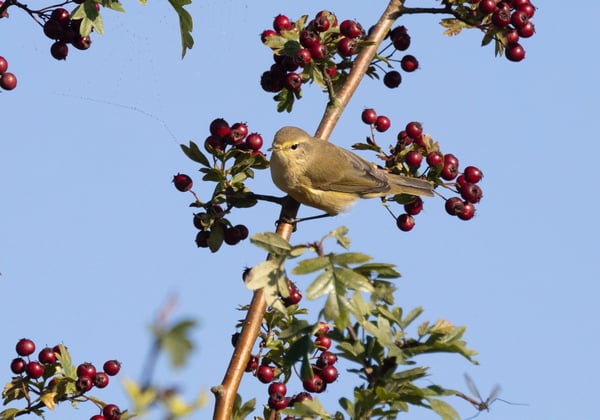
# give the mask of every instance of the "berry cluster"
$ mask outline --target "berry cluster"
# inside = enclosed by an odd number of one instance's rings
[[[13,73],[7,72],[8,68],[8,61],[2,56],[0,56],[0,88],[7,90],[11,90],[15,88],[17,84],[17,78]]]
[[[520,38],[528,38],[534,35],[535,31],[535,27],[531,19],[535,13],[535,8],[529,0],[478,0],[474,1],[470,1],[477,10],[481,28],[485,30],[488,38],[488,42],[494,37],[500,41],[505,49],[505,54],[507,59],[514,62],[519,62],[525,58],[525,50],[519,42]]]
[[[51,46],[50,51],[52,56],[57,60],[65,60],[69,52],[68,43],[80,50],[87,50],[91,45],[91,40],[90,35],[82,36],[80,30],[82,19],[72,19],[71,14],[68,10],[59,7],[51,11],[50,16],[44,15],[47,19],[43,26],[43,32],[49,38],[55,41]],[[101,3],[94,3],[98,11]],[[79,4],[84,2],[81,0],[73,0]]]
[[[259,366],[259,355],[251,355],[244,371],[254,373],[259,381],[268,385],[268,407],[277,411],[290,407],[297,403],[313,399],[311,393],[321,393],[325,391],[328,385],[336,381],[339,375],[335,364],[339,358],[329,350],[333,342],[328,335],[329,327],[327,323],[321,321],[315,334],[314,346],[318,349],[312,358],[316,361],[311,364],[311,372],[300,378],[304,390],[290,397],[286,396],[288,388],[284,382],[272,382],[282,373],[281,369],[272,366],[271,361],[265,357]],[[287,417],[284,419],[293,419],[293,417]]]
[[[109,377],[119,374],[121,364],[116,360],[108,360],[103,365],[103,371],[98,371],[94,365],[88,362],[82,363],[75,368],[67,365],[70,361],[66,347],[58,345],[52,347],[46,347],[39,351],[37,360],[30,358],[36,350],[36,345],[32,340],[24,338],[18,341],[16,345],[16,351],[19,357],[13,359],[10,365],[11,371],[18,376],[22,382],[13,380],[10,385],[35,389],[35,394],[44,394],[39,388],[53,390],[57,393],[56,402],[71,400],[82,396],[93,388],[105,388],[109,383]],[[90,420],[118,420],[122,417],[119,407],[113,404],[101,404],[95,399],[91,399],[101,408],[102,414],[93,416]],[[74,371],[74,376],[65,376],[70,371]],[[6,395],[10,395],[5,388]]]
[[[411,42],[411,38],[405,26],[398,26],[391,30],[388,34],[386,38],[389,37],[391,43],[385,47],[378,55],[382,56],[385,50],[392,46],[394,49],[391,54],[385,57],[385,61],[391,66],[391,61],[399,61],[401,69],[406,72],[413,72],[419,67],[419,63],[416,57],[409,54],[405,55],[399,60],[394,60],[392,57],[396,51],[404,51],[408,49]],[[396,70],[386,71],[383,80],[385,86],[389,88],[396,88],[401,84],[402,78],[401,74]]]
[[[368,144],[355,144],[354,148],[374,150],[379,153],[379,157],[385,161],[385,166],[390,172],[413,177],[425,177],[436,184],[458,193],[461,197],[453,197],[445,200],[445,208],[450,215],[454,215],[463,220],[469,220],[474,216],[475,210],[474,204],[478,203],[484,195],[478,183],[483,177],[481,170],[474,166],[467,166],[461,174],[459,170],[459,162],[456,156],[450,153],[442,154],[438,144],[429,135],[424,133],[422,125],[418,122],[414,121],[409,122],[402,131],[398,132],[396,145],[390,148],[389,153],[385,153],[375,142],[373,128],[380,132],[385,131],[377,127],[378,116],[374,109],[369,108],[362,111],[361,120],[372,127],[372,136],[367,139]],[[415,224],[414,217],[423,210],[423,201],[420,197],[410,196],[406,197],[402,196],[393,198],[404,206],[404,213],[396,218],[397,227],[403,231],[411,231]],[[389,118],[385,117],[386,129],[390,127]],[[421,170],[423,163],[427,165],[425,169]]]
[[[307,22],[309,16],[304,16],[294,23],[285,15],[276,16],[273,23],[273,29],[268,29],[262,32],[261,37],[262,42],[274,51],[274,63],[269,70],[264,72],[261,77],[261,87],[268,92],[283,92],[275,98],[283,101],[292,93],[299,99],[302,84],[310,80],[316,82],[319,86],[334,85],[343,81],[343,77],[352,66],[352,57],[360,51],[361,47],[365,45],[366,35],[360,23],[352,20],[345,20],[339,24],[336,15],[326,10],[322,10],[316,14],[314,18]],[[293,101],[291,95],[289,101]]]
[[[205,180],[219,181],[219,189],[215,190],[213,197],[208,203],[201,203],[196,194],[192,191],[193,181],[188,175],[178,174],[173,177],[173,183],[179,191],[192,193],[197,200],[191,206],[204,208],[204,211],[194,214],[193,223],[198,230],[195,241],[197,246],[203,248],[209,248],[214,252],[219,248],[222,242],[231,245],[235,245],[248,237],[249,231],[245,225],[233,225],[225,217],[235,207],[247,207],[255,204],[256,200],[251,198],[241,182],[234,182],[234,178],[241,180],[252,175],[252,168],[265,168],[268,164],[262,151],[263,139],[259,133],[249,133],[247,124],[240,121],[230,126],[227,121],[222,118],[217,118],[211,122],[209,127],[210,135],[205,139],[204,146],[205,150],[213,156],[213,166],[195,144],[191,143],[191,147],[181,146],[189,157],[205,166],[201,171],[205,173]],[[236,161],[231,168],[227,168],[225,164],[230,159]],[[225,210],[221,204],[227,204]]]

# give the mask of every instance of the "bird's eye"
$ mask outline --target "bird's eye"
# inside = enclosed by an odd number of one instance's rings
[[[294,144],[292,144],[290,148],[293,150],[296,150],[298,148],[298,144],[296,143]]]

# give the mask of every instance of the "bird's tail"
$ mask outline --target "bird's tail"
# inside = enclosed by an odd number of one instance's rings
[[[408,194],[420,196],[433,196],[433,185],[430,181],[420,178],[413,178],[392,174],[388,174],[388,178],[390,186],[389,195],[404,194]]]

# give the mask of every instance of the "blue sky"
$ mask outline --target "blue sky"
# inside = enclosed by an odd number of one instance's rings
[[[123,376],[138,378],[150,340],[146,328],[163,302],[172,294],[178,295],[177,317],[196,317],[201,324],[195,335],[198,348],[186,371],[173,375],[161,367],[158,379],[163,383],[182,383],[187,396],[220,382],[230,354],[229,338],[241,313],[235,309],[252,297],[240,281],[243,268],[264,260],[263,253],[246,242],[213,254],[195,247],[189,196],[176,192],[169,181],[180,171],[194,176],[198,195],[207,198],[213,188],[202,186],[195,164],[182,155],[177,144],[204,140],[213,117],[246,122],[269,142],[278,127],[293,124],[314,132],[322,114],[325,98],[316,87],[308,88],[292,114],[276,114],[274,101],[258,86],[259,75],[270,66],[271,55],[258,39],[279,12],[294,18],[327,8],[343,19],[356,18],[367,28],[384,8],[339,1],[321,1],[318,8],[301,2],[212,2],[193,3],[196,46],[181,60],[176,16],[167,4],[127,5],[127,14],[105,12],[105,36],[94,35],[92,49],[72,52],[66,62],[57,62],[49,55],[50,42],[26,15],[15,12],[0,24],[0,51],[19,80],[16,90],[0,93],[0,183],[2,216],[0,222],[0,313],[4,322],[0,343],[0,360],[5,360],[4,379],[8,382],[16,340],[28,336],[41,345],[65,342],[76,360],[100,363],[111,357],[123,361]],[[524,42],[527,58],[518,64],[494,57],[492,48],[479,48],[481,35],[473,31],[451,39],[444,36],[435,16],[409,16],[402,20],[413,37],[409,52],[419,58],[421,70],[405,76],[400,88],[388,91],[379,81],[364,80],[330,139],[346,148],[369,134],[359,115],[366,106],[392,118],[392,130],[378,141],[391,143],[395,133],[409,121],[418,119],[446,152],[457,154],[462,165],[473,164],[484,170],[484,198],[473,221],[462,222],[445,214],[442,200],[428,200],[413,232],[400,233],[377,200],[359,202],[349,214],[303,224],[291,242],[314,240],[339,225],[349,226],[354,251],[369,253],[375,260],[395,263],[403,276],[398,282],[397,305],[426,308],[423,320],[442,317],[468,327],[466,339],[480,354],[478,367],[456,357],[432,356],[422,360],[431,367],[431,381],[466,391],[462,373],[469,372],[484,394],[499,382],[504,400],[529,404],[515,407],[498,401],[480,419],[592,419],[598,369],[596,341],[600,329],[594,315],[600,275],[597,200],[593,188],[599,152],[597,107],[599,66],[589,42],[600,6],[590,1],[576,17],[564,2],[537,2],[536,35]],[[255,233],[272,230],[279,210],[269,203],[231,217]],[[266,387],[248,376],[242,383],[242,396],[266,401]],[[65,406],[46,418],[80,419],[92,414],[91,406],[75,411]],[[259,193],[278,194],[266,170],[250,186]],[[342,379],[323,396],[333,411],[347,381]],[[127,402],[118,385],[97,394],[126,407]],[[465,418],[476,413],[466,402],[450,400]],[[406,417],[422,419],[438,418],[424,410],[414,409]],[[301,207],[302,216],[315,213]],[[199,418],[210,418],[209,408]]]

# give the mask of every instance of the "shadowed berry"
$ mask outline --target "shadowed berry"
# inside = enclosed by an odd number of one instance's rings
[[[18,355],[23,356],[28,356],[32,354],[35,350],[35,345],[33,341],[32,340],[23,338],[24,339],[19,340],[16,345],[16,351]]]
[[[116,360],[109,360],[104,363],[103,368],[104,372],[108,375],[110,376],[114,376],[118,374],[120,370],[121,366],[120,362]]]
[[[411,215],[407,214],[401,214],[397,219],[397,227],[401,230],[405,232],[407,232],[413,229],[415,224],[414,218]]]

